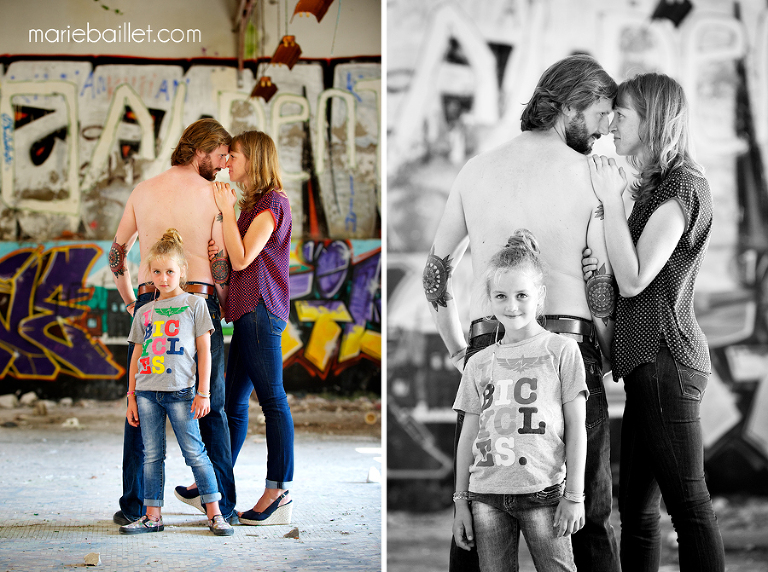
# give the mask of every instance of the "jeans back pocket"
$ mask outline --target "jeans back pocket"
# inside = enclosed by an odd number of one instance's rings
[[[708,374],[681,364],[675,360],[676,367],[682,396],[691,400],[700,401],[704,395],[708,381]]]

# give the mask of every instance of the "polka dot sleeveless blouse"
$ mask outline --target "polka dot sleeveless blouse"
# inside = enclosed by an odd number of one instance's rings
[[[612,349],[613,359],[613,375],[617,379],[628,374],[640,364],[655,362],[661,339],[666,342],[675,360],[688,367],[708,373],[711,369],[708,347],[705,337],[695,318],[693,307],[694,284],[710,239],[713,214],[711,193],[706,179],[684,169],[678,169],[666,178],[644,205],[636,205],[629,218],[628,223],[633,243],[636,244],[649,219],[659,206],[669,200],[676,200],[682,208],[686,221],[685,230],[670,258],[659,273],[643,292],[634,297],[626,298],[619,296],[617,304],[617,318]]]
[[[274,219],[275,228],[262,251],[248,267],[240,271],[231,271],[226,316],[228,321],[233,321],[254,310],[261,300],[271,313],[286,321],[289,316],[289,275],[292,221],[289,198],[275,190],[264,193],[252,210],[240,213],[237,223],[241,236],[244,237],[254,219],[263,211],[269,210]]]

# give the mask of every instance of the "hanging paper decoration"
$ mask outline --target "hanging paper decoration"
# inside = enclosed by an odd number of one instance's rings
[[[293,16],[297,14],[301,17],[304,15],[314,14],[316,16],[317,22],[320,22],[334,0],[299,0],[295,8]]]
[[[270,76],[262,76],[257,83],[251,93],[251,98],[260,97],[264,99],[265,103],[269,101],[278,89],[276,85],[272,83]]]
[[[302,52],[300,47],[295,41],[295,36],[289,35],[283,36],[281,43],[278,46],[271,60],[270,64],[286,64],[290,70],[298,60]]]

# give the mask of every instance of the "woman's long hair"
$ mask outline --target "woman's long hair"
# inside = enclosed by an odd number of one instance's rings
[[[231,141],[230,148],[243,154],[246,160],[246,169],[247,181],[240,185],[243,192],[242,197],[239,202],[239,206],[242,211],[252,210],[265,192],[274,191],[283,193],[277,150],[273,140],[266,133],[259,131],[247,131],[235,136]]]
[[[629,156],[628,161],[640,174],[632,189],[633,198],[640,204],[645,203],[665,178],[674,171],[682,167],[690,170],[700,176],[704,175],[704,168],[693,159],[690,149],[689,118],[688,104],[682,87],[673,79],[663,74],[647,73],[638,75],[618,85],[617,105],[621,107],[632,107],[640,116],[639,137],[646,149],[645,160],[638,156]]]

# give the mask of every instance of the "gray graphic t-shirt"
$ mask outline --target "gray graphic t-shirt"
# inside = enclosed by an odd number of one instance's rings
[[[582,392],[588,395],[584,366],[576,340],[545,331],[521,342],[506,345],[494,344],[473,355],[466,365],[453,409],[479,415],[479,432],[473,444],[474,461],[470,468],[469,490],[478,493],[513,494],[529,494],[561,482],[565,477],[565,429],[563,406]]]
[[[156,300],[142,306],[134,317],[128,341],[135,343],[134,356],[140,351],[136,381],[136,391],[176,391],[194,386],[196,370],[195,358],[196,352],[196,337],[212,332],[214,328],[204,299],[193,294],[185,293],[165,300]]]

